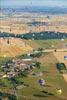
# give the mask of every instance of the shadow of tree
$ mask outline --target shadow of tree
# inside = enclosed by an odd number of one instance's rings
[[[44,93],[49,96],[54,96],[54,94],[47,91],[42,91],[40,92]]]

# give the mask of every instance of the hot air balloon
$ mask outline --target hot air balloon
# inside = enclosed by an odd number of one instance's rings
[[[43,79],[39,79],[39,84],[42,86],[46,85],[45,84],[45,80]]]
[[[62,93],[62,89],[57,89],[57,91],[56,91],[58,95],[61,95]]]

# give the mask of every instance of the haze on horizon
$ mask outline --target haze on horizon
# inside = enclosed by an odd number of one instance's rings
[[[67,0],[0,0],[0,7],[17,7],[30,6],[43,6],[54,7],[58,6],[59,7],[67,7]]]

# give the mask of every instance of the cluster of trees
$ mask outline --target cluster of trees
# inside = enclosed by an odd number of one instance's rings
[[[41,39],[39,40],[48,39],[58,39],[67,38],[67,34],[58,32],[59,33],[49,32],[42,32],[38,33],[34,33],[30,34],[32,33],[24,34],[23,37],[25,39],[31,39],[38,40]]]
[[[39,70],[40,69],[41,63],[40,62],[36,62],[36,66]]]
[[[29,73],[28,70],[24,69],[26,70],[20,72],[19,75],[21,77],[27,77]]]
[[[7,93],[0,92],[0,98],[3,98],[1,99],[0,100],[2,100],[4,98],[9,98],[6,100],[17,100],[17,97],[15,95]]]
[[[62,73],[63,70],[66,70],[66,67],[64,63],[57,63],[56,65],[58,70]]]
[[[3,38],[8,37],[12,37],[24,39],[33,39],[37,40],[42,39],[40,40],[47,39],[58,39],[67,38],[67,34],[58,32],[58,33],[51,32],[45,31],[44,32],[34,33],[30,34],[32,33],[22,34],[24,35],[20,34],[22,35],[18,34],[20,35],[11,34],[3,32],[2,34],[0,31],[0,37],[5,37]]]
[[[40,52],[38,53],[29,54],[31,55],[29,56],[34,58],[35,57],[37,57],[37,58],[41,56],[43,54]]]

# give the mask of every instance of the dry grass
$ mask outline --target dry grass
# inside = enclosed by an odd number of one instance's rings
[[[25,13],[21,14],[23,13],[16,14],[15,12],[14,16],[13,14],[11,18],[11,16],[7,18],[1,19],[0,20],[0,31],[2,31],[16,34],[20,34],[27,33],[31,30],[33,32],[48,31],[55,31],[58,32],[56,31],[62,32],[66,32],[67,34],[67,15],[49,15],[50,16],[49,20],[46,16],[48,16],[44,14],[39,14],[31,13],[33,14],[29,13]],[[37,23],[37,21],[40,22],[46,22],[50,24],[48,25],[34,26],[30,26],[26,23],[29,22],[30,23],[31,22],[32,24],[33,20],[33,15],[34,17],[34,19]],[[0,16],[5,16],[5,14],[0,14]],[[11,28],[11,32],[10,30]]]
[[[65,64],[67,68],[67,60],[63,59],[65,58],[63,57],[67,55],[67,52],[61,52],[63,51],[59,52],[54,52],[54,56],[56,57],[59,62],[61,62],[65,63]]]
[[[0,57],[4,57],[2,56],[7,57],[5,56],[9,57],[12,57],[23,54],[27,52],[32,50],[32,47],[31,47],[24,42],[23,40],[15,38],[11,38],[9,41],[10,43],[8,45],[7,40],[8,39],[0,39]]]
[[[63,62],[66,66],[67,68],[67,60],[63,59],[65,58],[63,57],[67,55],[67,52],[54,52],[54,55],[60,63]],[[66,82],[67,82],[67,74],[63,74],[63,76]]]

